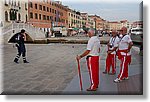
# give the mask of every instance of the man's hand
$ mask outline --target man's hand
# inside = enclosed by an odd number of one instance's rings
[[[127,52],[128,54],[130,51],[130,49],[128,49]]]
[[[22,34],[24,35],[24,41],[28,40],[26,38],[26,33]]]
[[[78,54],[76,57],[77,60],[80,60],[81,58]]]
[[[107,51],[107,54],[111,54],[113,52],[111,51]]]
[[[76,59],[79,60],[84,57],[88,55],[90,51],[91,50],[86,50],[84,53],[79,56],[78,54],[76,57]]]
[[[19,44],[15,44],[16,47],[19,47]]]

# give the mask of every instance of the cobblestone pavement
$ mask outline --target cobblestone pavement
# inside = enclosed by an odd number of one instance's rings
[[[85,49],[87,45],[81,44],[83,45],[77,44],[73,44],[75,45],[69,44],[42,44],[44,45],[36,44],[28,44],[26,45],[27,51],[27,60],[31,63],[27,64],[24,64],[21,57],[19,64],[14,64],[13,60],[16,55],[17,49],[12,47],[14,46],[12,44],[8,44],[1,47],[3,49],[3,53],[1,53],[3,56],[3,70],[1,71],[3,74],[3,93],[1,94],[60,94],[67,86],[76,75],[78,75],[77,69],[77,65],[75,57],[77,54],[81,54]],[[104,70],[106,54],[105,49],[106,51],[106,46],[102,44],[101,49],[101,70]],[[87,71],[86,67],[84,70],[84,68],[86,64],[86,60],[83,59],[82,63],[81,61],[82,72],[87,72]],[[136,55],[132,64],[140,63],[143,61],[139,62],[139,57],[136,58]],[[133,53],[138,54],[138,52],[134,50],[133,49]]]
[[[119,95],[117,94],[126,95],[141,95],[143,92],[142,73],[143,74],[142,60],[142,56],[139,56],[139,48],[135,46],[134,45],[131,51],[132,51],[132,61],[129,67],[129,80],[125,80],[120,83],[114,83],[113,81],[118,75],[120,71],[120,62],[117,58],[116,74],[114,75],[103,74],[103,72],[105,69],[106,51],[106,45],[103,45],[101,50],[100,61],[100,69],[99,74],[100,72],[99,79],[100,83],[97,91],[95,92],[87,92],[86,89],[89,88],[90,84],[90,80],[88,71],[85,60],[81,60],[80,63],[81,69],[81,73],[83,85],[83,90],[81,91],[80,92],[79,77],[80,76],[76,75],[63,91],[63,94],[73,94],[96,95],[94,94],[101,95]]]

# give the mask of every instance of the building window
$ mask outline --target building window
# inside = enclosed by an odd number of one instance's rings
[[[51,21],[53,21],[53,16],[50,16]]]
[[[18,16],[18,20],[21,21],[21,16],[19,12]]]
[[[55,9],[55,13],[56,15],[56,11]]]
[[[35,4],[35,9],[37,9],[37,4]]]
[[[27,10],[27,3],[25,3],[25,10]]]
[[[43,15],[43,20],[46,20],[46,15]]]
[[[33,18],[33,14],[34,13],[30,12],[30,18]]]
[[[51,20],[51,16],[49,16],[49,20]]]
[[[10,0],[10,5],[13,6],[13,2],[14,1]]]
[[[41,14],[39,14],[39,18],[41,21]]]
[[[10,18],[10,20],[17,20],[17,11],[13,10],[10,10],[9,14]]]
[[[42,10],[42,5],[39,5],[39,10]]]
[[[15,0],[14,2],[14,6],[16,6],[17,5]]]
[[[8,6],[7,0],[5,0],[5,6]]]
[[[35,13],[35,19],[38,19],[38,15],[39,14]]]
[[[54,13],[54,9],[52,9],[52,13]]]
[[[50,7],[50,11],[51,13],[51,9]]]
[[[32,2],[29,3],[29,4],[32,9],[33,7]]]
[[[28,20],[28,16],[26,14],[26,23]]]
[[[49,12],[49,8],[47,6],[47,12]]]
[[[56,22],[56,18],[55,16],[55,20]]]
[[[49,16],[47,16],[47,20],[49,20]]]
[[[46,11],[45,5],[44,7],[43,5],[43,10]]]
[[[18,5],[20,8],[20,1],[18,1]]]
[[[63,16],[63,13],[61,11],[61,16]]]
[[[8,13],[9,12],[5,11],[5,21],[8,21]]]

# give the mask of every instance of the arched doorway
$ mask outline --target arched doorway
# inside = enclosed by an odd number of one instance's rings
[[[33,41],[33,39],[29,36],[30,35],[26,33],[26,41],[24,42],[28,43],[32,43]],[[9,43],[15,43],[15,39],[17,36],[17,34],[16,34],[12,36],[8,42]]]

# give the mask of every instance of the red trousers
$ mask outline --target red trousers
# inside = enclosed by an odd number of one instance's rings
[[[110,72],[110,68],[112,65],[112,73],[115,73],[116,71],[116,54],[108,54],[106,60],[106,67],[105,72],[109,73]]]
[[[122,80],[123,78],[127,78],[128,76],[128,67],[131,62],[131,54],[130,56],[122,55],[120,59],[121,61],[120,68],[120,72],[118,76],[118,79]]]
[[[91,84],[90,88],[93,89],[97,88],[99,84],[99,56],[89,56],[91,57],[87,57],[87,64],[89,72]]]

